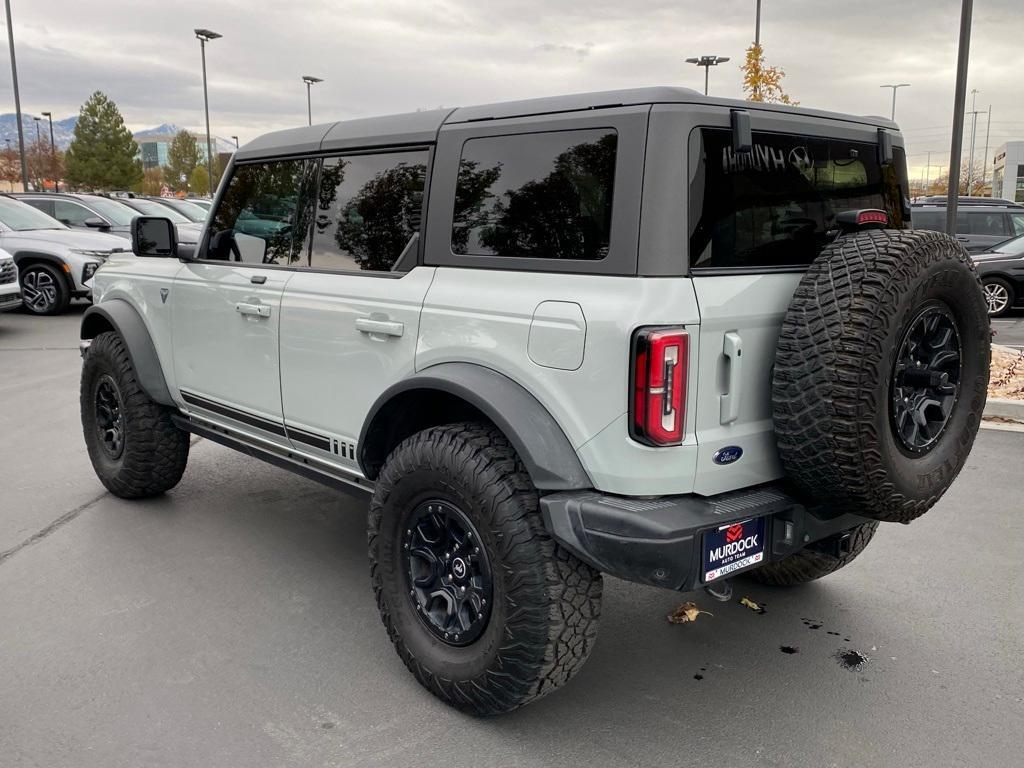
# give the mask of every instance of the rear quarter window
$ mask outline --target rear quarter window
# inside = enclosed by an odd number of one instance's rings
[[[689,236],[690,266],[696,269],[764,269],[808,266],[837,234],[836,215],[843,211],[870,208],[886,210],[892,227],[905,227],[903,201],[907,190],[905,157],[902,148],[894,148],[895,161],[883,167],[878,161],[876,143],[763,132],[753,132],[754,152],[742,155],[732,152],[732,133],[727,129],[705,128],[694,131],[690,137]]]

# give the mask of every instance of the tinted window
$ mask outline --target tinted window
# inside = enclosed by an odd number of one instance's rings
[[[54,216],[62,222],[70,226],[84,226],[85,219],[96,218],[95,214],[79,204],[64,200],[54,200]]]
[[[837,234],[836,215],[840,212],[867,208],[882,209],[888,212],[891,226],[904,227],[903,200],[906,193],[905,158],[901,148],[894,148],[895,162],[884,167],[877,162],[877,144],[811,137],[753,132],[754,152],[742,155],[733,153],[731,131],[724,129],[701,129],[690,136],[690,262],[693,267],[726,268],[757,268],[808,265]]]
[[[290,160],[241,165],[237,166],[212,220],[207,258],[212,259],[283,265],[306,262],[317,161]],[[164,210],[171,210],[157,203],[150,203]]]
[[[1012,224],[1013,234],[1018,235],[1024,235],[1024,213],[1010,213]]]
[[[23,199],[23,202],[45,213],[50,216],[54,216],[54,205],[52,200],[34,199]]]
[[[1005,217],[1002,212],[969,212],[968,217],[969,234],[1007,236],[1010,234],[1007,228]]]
[[[138,212],[119,202],[105,198],[99,197],[92,197],[88,199],[91,207],[100,212],[101,215],[114,224],[119,225],[126,225],[130,224],[133,218],[138,215]]]
[[[944,232],[946,219],[945,210],[933,209],[914,209],[912,213],[912,224],[915,229]]]
[[[316,204],[310,264],[315,268],[346,270],[391,271],[420,228],[427,159],[427,151],[408,152],[328,158],[324,161]]]
[[[531,258],[598,260],[608,255],[617,141],[616,132],[602,129],[540,133],[472,139],[465,143],[459,168],[451,245],[453,253]]]

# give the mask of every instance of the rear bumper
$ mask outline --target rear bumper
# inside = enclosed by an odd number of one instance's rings
[[[846,514],[826,519],[812,513],[778,487],[769,485],[710,497],[688,495],[647,499],[606,495],[595,491],[564,492],[543,496],[540,503],[545,524],[554,538],[578,557],[602,572],[630,581],[682,591],[688,591],[702,587],[702,535],[724,525],[766,516],[764,562],[776,561],[812,543],[842,532],[864,522],[863,518]]]

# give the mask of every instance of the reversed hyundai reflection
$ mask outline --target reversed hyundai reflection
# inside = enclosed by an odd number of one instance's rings
[[[910,228],[910,200],[902,136],[888,120],[713,98],[680,88],[648,88],[431,111],[281,131],[261,137],[235,153],[198,244],[177,248],[182,225],[157,215],[134,218],[133,255],[114,255],[94,279],[94,304],[83,317],[81,415],[89,456],[103,485],[124,499],[154,496],[176,486],[186,466],[191,432],[326,484],[368,495],[370,576],[382,622],[400,658],[423,687],[455,708],[479,715],[506,713],[560,688],[581,669],[596,641],[604,574],[680,592],[700,590],[726,600],[738,574],[781,587],[802,584],[849,565],[888,523],[910,523],[928,511],[954,481],[970,451],[984,406],[989,364],[988,304],[968,255],[955,238]]]

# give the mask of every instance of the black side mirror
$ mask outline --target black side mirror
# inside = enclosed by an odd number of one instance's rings
[[[109,231],[110,227],[107,222],[98,216],[86,218],[83,223],[86,227],[105,231]]]
[[[132,236],[132,249],[135,255],[142,257],[177,257],[177,242],[175,226],[171,220],[163,217],[138,216],[133,219],[131,228]]]

